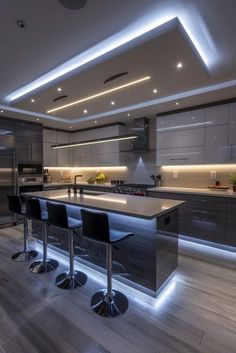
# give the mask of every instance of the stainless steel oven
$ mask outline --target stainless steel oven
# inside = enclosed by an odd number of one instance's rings
[[[24,192],[28,192],[41,191],[43,190],[43,168],[42,164],[32,163],[19,163],[18,166],[18,178],[17,182],[18,186],[18,193],[20,194]]]

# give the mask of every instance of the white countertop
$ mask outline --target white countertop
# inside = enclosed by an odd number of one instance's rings
[[[157,192],[164,192],[177,193],[190,194],[194,194],[210,196],[215,196],[231,198],[236,198],[236,192],[233,192],[232,189],[226,190],[228,191],[222,190],[213,190],[201,188],[194,188],[176,187],[156,187],[148,189],[148,191]]]
[[[72,181],[68,182],[58,182],[44,183],[44,188],[54,187],[69,186],[73,185],[75,183]],[[77,182],[77,186],[81,185],[85,186],[100,187],[106,187],[111,188],[115,186],[110,183],[103,183],[95,184],[97,183],[91,184],[87,182]]]
[[[50,191],[22,193],[22,195],[36,197],[48,200],[53,200],[67,204],[77,206],[115,213],[146,219],[152,219],[180,206],[184,201],[163,199],[139,196],[125,195],[110,193],[102,193],[98,195],[91,195],[81,194],[74,195],[73,191],[69,197],[68,193],[63,190],[53,190]]]

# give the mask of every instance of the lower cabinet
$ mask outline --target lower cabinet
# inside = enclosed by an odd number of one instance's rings
[[[205,240],[225,244],[226,242],[226,199],[219,197],[212,197],[198,196],[198,195],[192,197],[188,203],[187,212],[187,218],[186,235]]]
[[[227,199],[226,203],[227,211],[227,217],[226,230],[227,228],[226,237],[226,241],[227,245],[236,246],[236,199]]]
[[[180,209],[179,216],[179,233],[187,236],[218,243],[230,245],[236,245],[236,220],[234,220],[236,212],[236,200],[232,200],[222,197],[216,197],[186,194],[161,192],[149,192],[147,196],[169,199],[187,201]]]

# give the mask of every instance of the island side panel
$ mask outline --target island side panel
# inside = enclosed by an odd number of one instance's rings
[[[156,285],[158,289],[157,294],[167,283],[173,276],[178,265],[178,240],[179,234],[179,209],[177,208],[157,218],[157,236],[158,238],[156,250]]]

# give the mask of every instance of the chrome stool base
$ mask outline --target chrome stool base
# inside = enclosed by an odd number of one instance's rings
[[[127,309],[129,304],[126,296],[120,292],[116,290],[112,290],[113,296],[109,297],[106,290],[101,290],[93,295],[91,299],[91,306],[95,313],[101,316],[106,317],[115,317],[124,314]]]
[[[37,261],[32,263],[29,268],[29,269],[32,273],[39,274],[51,272],[57,269],[58,265],[59,265],[58,261],[57,261],[53,259],[47,259],[46,261],[40,260]]]
[[[24,251],[18,252],[12,255],[11,259],[14,261],[19,262],[26,262],[31,260],[38,256],[38,252],[34,250],[29,250],[31,251]]]
[[[82,272],[78,271],[74,271],[74,274],[72,275],[68,272],[61,273],[61,274],[56,277],[56,286],[61,289],[65,289],[68,290],[83,286],[86,282],[87,280],[87,276]]]

